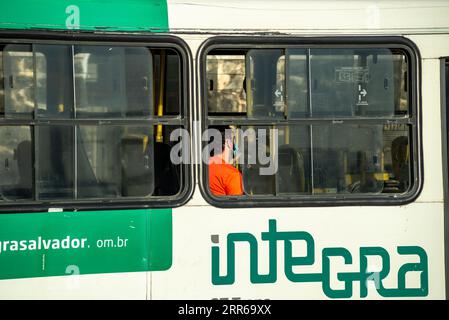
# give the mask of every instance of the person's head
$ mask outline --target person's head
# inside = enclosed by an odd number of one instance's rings
[[[223,125],[219,126],[211,126],[207,129],[214,129],[218,131],[220,135],[220,145],[218,146],[215,145],[213,149],[215,151],[213,155],[215,156],[221,154],[223,155],[223,159],[228,163],[232,162],[233,153],[235,148],[234,143],[233,131],[231,127],[227,125]],[[217,151],[217,147],[218,149],[220,151]],[[214,142],[217,143],[217,141]]]

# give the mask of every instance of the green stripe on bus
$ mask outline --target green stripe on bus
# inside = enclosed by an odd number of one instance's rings
[[[1,1],[0,8],[0,29],[58,29],[124,31],[139,31],[162,32],[168,31],[168,13],[166,0],[49,0],[16,0],[12,1]]]
[[[172,263],[172,209],[146,209],[138,210],[68,212],[33,213],[27,214],[0,214],[0,279],[8,279],[38,277],[57,276],[72,274],[88,274],[168,270]]]

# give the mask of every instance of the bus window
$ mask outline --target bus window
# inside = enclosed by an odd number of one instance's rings
[[[99,116],[109,118],[117,118],[138,116],[143,117],[153,114],[152,57],[148,48],[135,48],[100,46],[76,46],[74,54],[75,67],[76,117],[85,118]]]
[[[394,194],[405,195],[412,187],[411,134],[415,121],[409,101],[409,82],[410,69],[408,53],[400,49],[378,48],[295,48],[291,46],[277,49],[271,48],[230,49],[224,46],[210,51],[206,60],[208,81],[213,70],[221,70],[213,74],[217,80],[204,82],[205,88],[208,92],[206,121],[210,125],[234,125],[240,130],[238,144],[241,162],[235,161],[234,165],[242,174],[244,195],[240,197],[241,201],[249,201],[254,197],[267,200],[284,199],[323,199],[330,195],[341,195],[348,199],[362,195],[372,198]],[[240,87],[229,85],[224,92],[219,90],[213,85],[227,81],[243,70],[244,74],[245,104],[241,103]],[[235,113],[238,105],[245,105],[247,108]],[[275,162],[275,170],[269,174],[267,169]],[[231,63],[229,57],[240,57]],[[226,68],[218,66],[226,61]],[[255,137],[250,135],[248,130],[253,130]],[[228,118],[230,114],[242,117]]]
[[[171,141],[170,136],[174,130],[186,127],[187,123],[181,108],[184,102],[182,77],[183,65],[180,54],[173,49],[101,45],[7,44],[1,46],[0,76],[4,85],[0,90],[0,204],[6,204],[23,200],[67,203],[92,199],[112,201],[117,200],[147,201],[162,197],[170,197],[173,201],[187,186],[185,165],[174,165],[170,159],[170,151],[177,141]]]

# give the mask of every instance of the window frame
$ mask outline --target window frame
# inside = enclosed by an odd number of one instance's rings
[[[320,37],[276,36],[254,35],[252,36],[220,36],[212,37],[203,42],[197,54],[197,61],[199,68],[197,109],[201,120],[201,133],[205,130],[208,125],[238,125],[249,124],[253,125],[270,123],[269,119],[250,120],[232,116],[222,120],[208,118],[207,96],[206,59],[209,52],[216,49],[244,50],[249,49],[283,49],[287,48],[308,49],[339,48],[343,49],[360,48],[367,49],[371,48],[402,49],[409,59],[408,85],[410,89],[408,93],[409,103],[409,116],[401,121],[394,120],[386,117],[380,117],[376,120],[372,117],[348,118],[335,117],[335,122],[349,124],[360,124],[360,120],[364,120],[363,124],[370,124],[372,119],[373,124],[386,124],[405,123],[410,125],[409,137],[412,142],[410,151],[411,187],[405,194],[352,194],[348,197],[344,194],[334,194],[330,195],[322,194],[267,196],[259,195],[250,197],[246,196],[215,196],[210,192],[207,165],[200,163],[199,168],[200,176],[199,183],[201,194],[206,201],[213,206],[224,208],[273,207],[291,207],[356,206],[382,206],[403,205],[413,202],[419,195],[423,186],[423,167],[421,117],[421,60],[418,48],[411,40],[398,36],[344,36]],[[271,120],[271,125],[313,124],[329,123],[329,119],[309,119]],[[199,141],[202,150],[207,143]]]
[[[22,125],[33,126],[37,124],[57,124],[85,125],[89,124],[97,126],[101,123],[112,121],[116,124],[150,125],[154,127],[158,124],[176,126],[186,129],[191,134],[191,122],[192,74],[191,70],[192,56],[190,49],[184,40],[176,36],[165,34],[136,34],[108,33],[44,31],[16,30],[1,30],[0,35],[0,42],[6,44],[27,44],[92,45],[110,45],[171,49],[179,55],[181,72],[180,79],[180,116],[170,116],[160,119],[155,116],[150,119],[83,119],[75,119],[53,120],[35,118],[26,120],[0,118],[0,125],[4,126],[11,125]],[[193,195],[194,178],[192,165],[183,163],[181,176],[182,182],[181,188],[178,194],[171,196],[156,196],[149,198],[130,197],[130,199],[122,198],[47,200],[37,200],[14,202],[0,203],[0,213],[39,212],[45,212],[52,208],[58,208],[68,211],[97,210],[116,210],[154,208],[172,208],[184,205]],[[192,158],[191,150],[188,158]]]

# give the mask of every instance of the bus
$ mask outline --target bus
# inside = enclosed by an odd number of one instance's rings
[[[200,299],[211,300],[268,299],[446,299],[448,295],[448,210],[449,4],[445,1],[315,1],[99,0],[15,0],[0,3],[0,299]],[[240,193],[219,195],[212,191],[211,149],[219,128],[231,133],[228,169],[240,178]]]

